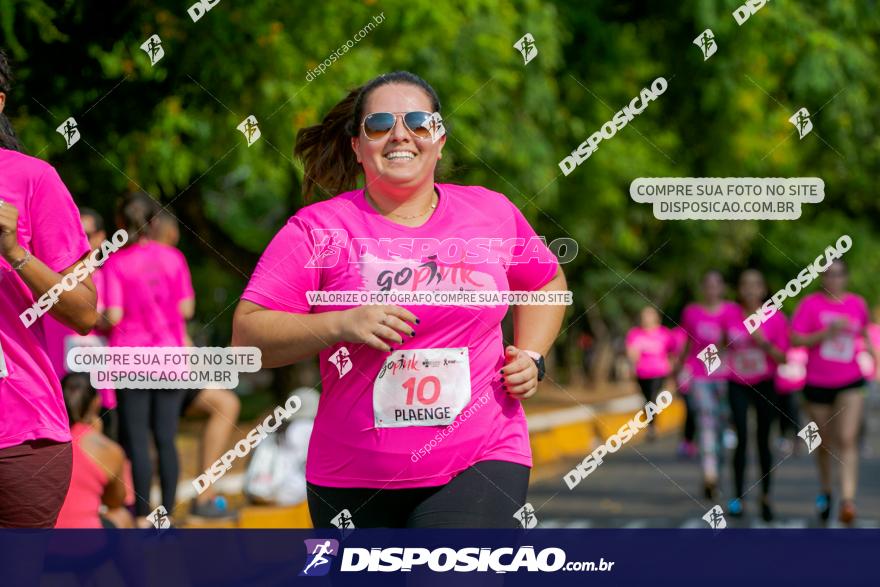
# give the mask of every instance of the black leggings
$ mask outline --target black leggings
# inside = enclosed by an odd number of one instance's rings
[[[436,487],[384,490],[376,489],[323,487],[308,483],[308,503],[313,525],[317,528],[332,528],[331,520],[347,508],[354,528],[384,527],[413,528],[523,528],[513,515],[525,504],[530,471],[527,466],[503,461],[482,461],[468,468],[445,485]]]
[[[771,379],[748,386],[730,382],[728,392],[729,401],[737,436],[737,443],[733,463],[734,468],[735,496],[742,499],[744,491],[744,479],[748,439],[748,408],[750,403],[755,406],[757,415],[757,439],[759,458],[762,475],[761,483],[763,494],[768,495],[770,487],[771,455],[769,444],[770,429],[774,415],[775,389]]]
[[[798,422],[797,393],[777,393],[776,398],[777,402],[779,422],[779,432],[782,437],[797,440],[796,435],[800,428]]]
[[[693,404],[693,400],[689,394],[682,394],[685,400],[686,410],[686,415],[683,434],[683,439],[688,442],[693,443],[696,435],[696,410]]]
[[[664,382],[665,378],[661,377],[656,378],[639,378],[637,379],[639,387],[644,397],[646,402],[654,402]],[[649,424],[652,428],[654,425],[656,420],[652,419]]]
[[[163,504],[170,513],[174,509],[179,472],[178,456],[175,444],[181,405],[184,394],[183,390],[158,390],[124,389],[118,391],[118,407],[121,443],[131,463],[135,494],[135,511],[137,516],[145,516],[152,512],[149,501],[153,473],[149,449],[149,434],[151,430],[157,451]]]

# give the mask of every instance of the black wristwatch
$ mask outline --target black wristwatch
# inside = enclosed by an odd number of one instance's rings
[[[545,375],[545,364],[544,357],[539,353],[533,351],[525,350],[524,351],[535,363],[537,367],[538,371],[538,381],[542,381]]]

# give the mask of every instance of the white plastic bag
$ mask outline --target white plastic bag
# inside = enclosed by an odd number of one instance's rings
[[[312,420],[294,420],[283,433],[271,434],[257,446],[246,471],[244,485],[244,492],[248,499],[256,503],[283,505],[294,505],[306,500],[305,464],[309,438],[311,434]]]

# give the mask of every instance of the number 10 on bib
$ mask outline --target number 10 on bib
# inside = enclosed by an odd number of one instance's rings
[[[395,351],[384,361],[374,382],[373,397],[374,419],[376,428],[389,428],[415,426],[446,426],[452,423],[458,415],[471,400],[471,388],[468,349],[464,347],[447,349],[416,349]]]

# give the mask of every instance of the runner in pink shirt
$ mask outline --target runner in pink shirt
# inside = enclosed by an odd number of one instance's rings
[[[44,327],[48,352],[57,376],[61,379],[68,373],[65,358],[68,351],[77,347],[107,346],[106,332],[110,328],[105,316],[106,286],[102,271],[99,267],[91,275],[96,292],[98,319],[95,329],[83,336],[49,316],[44,317]],[[101,410],[99,414],[103,425],[103,433],[114,441],[118,439],[118,432],[115,391],[111,389],[99,389],[98,393],[101,398]],[[92,250],[99,249],[107,239],[103,219],[96,211],[86,208],[80,208],[80,219]]]
[[[654,402],[665,380],[671,373],[670,355],[675,352],[676,342],[672,333],[669,329],[661,325],[659,312],[652,306],[645,306],[640,313],[640,326],[630,329],[626,338],[626,346],[628,358],[635,366],[635,372],[638,384],[647,402]],[[655,432],[655,422],[652,418],[648,428],[649,439],[653,439]]]
[[[59,285],[89,251],[73,199],[56,172],[48,163],[13,150],[19,146],[2,111],[11,78],[5,56],[0,51],[0,527],[53,527],[69,484],[72,459],[71,438],[59,380],[47,354],[42,318],[30,316],[29,328],[20,316],[53,287],[58,300],[48,311],[51,315],[81,332],[88,332],[96,322],[94,287],[89,276],[81,281],[72,276],[66,280],[71,291],[64,291]]]
[[[434,171],[446,139],[434,133],[440,106],[436,93],[424,80],[405,71],[382,75],[350,94],[317,125],[299,132],[295,153],[304,160],[307,196],[317,188],[336,197],[300,209],[268,245],[243,295],[234,320],[233,344],[258,346],[263,352],[263,367],[278,367],[319,355],[323,391],[309,447],[306,472],[310,511],[315,528],[352,524],[356,527],[519,527],[514,518],[525,502],[531,457],[526,419],[520,401],[536,393],[544,358],[560,328],[565,306],[525,305],[514,306],[514,344],[505,345],[500,324],[508,306],[412,305],[310,306],[307,291],[383,290],[434,291],[566,290],[565,280],[554,257],[539,239],[518,209],[503,195],[481,187],[434,183]],[[444,261],[447,249],[435,244],[487,239],[524,239],[533,245],[528,253],[519,246],[471,263]],[[388,250],[349,242],[354,238],[396,239]],[[427,239],[428,249],[402,246],[412,238]],[[362,169],[368,188],[351,191]]]
[[[863,411],[866,384],[857,359],[856,341],[859,336],[865,337],[867,347],[876,360],[877,354],[868,336],[869,315],[867,305],[863,298],[846,290],[848,275],[846,263],[838,258],[822,273],[822,290],[806,296],[798,306],[793,317],[793,344],[809,348],[806,382],[803,392],[808,415],[817,427],[824,446],[814,450],[822,492],[817,499],[817,509],[822,523],[830,517],[832,492],[830,450],[841,463],[841,494],[840,519],[844,524],[852,524],[856,514],[854,502],[858,473],[858,451],[857,438]]]
[[[726,421],[724,400],[727,386],[727,359],[724,353],[725,339],[724,327],[739,310],[735,304],[724,300],[725,283],[720,273],[714,270],[706,273],[701,282],[702,303],[693,303],[686,306],[682,314],[681,326],[689,336],[679,361],[691,372],[690,393],[697,417],[698,442],[703,478],[703,492],[707,499],[714,500],[716,495],[722,449],[721,435]],[[715,353],[711,351],[709,345],[715,345]]]
[[[749,435],[748,424],[749,404],[755,407],[757,426],[756,438],[761,469],[761,516],[766,523],[772,521],[773,515],[770,503],[771,469],[770,430],[776,409],[775,389],[773,383],[778,364],[785,362],[785,351],[789,346],[787,321],[781,312],[777,312],[750,335],[744,323],[745,318],[757,312],[767,298],[768,292],[763,275],[758,270],[748,269],[741,274],[738,286],[739,306],[729,314],[726,329],[729,369],[729,381],[728,398],[736,431],[737,441],[733,462],[734,480],[734,497],[728,502],[728,512],[736,518],[744,514],[743,496],[745,492],[745,467]]]
[[[146,193],[130,194],[121,202],[117,212],[117,225],[129,233],[128,244],[110,257],[104,267],[107,290],[107,318],[113,326],[109,335],[110,347],[184,347],[184,320],[182,306],[192,301],[188,294],[193,287],[181,287],[181,279],[189,280],[189,271],[182,253],[176,249],[153,241],[147,236],[148,224],[158,206]],[[136,500],[135,509],[138,526],[146,527],[151,524],[145,518],[152,510],[149,500],[151,482],[153,474],[149,450],[151,432],[156,447],[163,504],[169,512],[174,508],[179,474],[179,460],[175,441],[184,391],[165,389],[118,389],[117,394],[121,443],[131,461]]]

